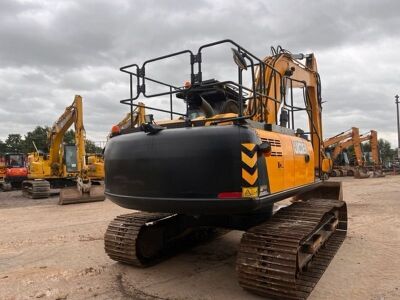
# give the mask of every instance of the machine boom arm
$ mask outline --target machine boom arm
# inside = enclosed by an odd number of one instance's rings
[[[361,146],[361,143],[367,139],[366,137],[360,136],[359,131],[359,129],[355,127],[352,127],[351,136],[352,137],[338,143],[334,149],[332,156],[332,159],[335,160],[340,153],[345,149],[346,149],[352,145],[354,146],[354,150],[357,162],[357,165],[360,166],[363,164],[363,158]]]
[[[74,100],[72,104],[66,108],[63,114],[59,118],[53,125],[49,133],[49,142],[50,146],[49,150],[50,158],[51,163],[57,163],[61,165],[62,161],[62,145],[64,136],[66,132],[73,123],[75,127],[75,142],[77,149],[77,169],[81,171],[84,165],[85,149],[85,130],[83,124],[83,113],[82,96],[76,95]]]
[[[306,99],[305,100],[305,109],[308,113],[309,125],[309,131],[311,135],[311,139],[313,146],[316,169],[321,165],[323,156],[322,133],[321,106],[319,79],[316,60],[314,54],[300,55],[306,58],[305,65],[295,59],[299,56],[284,52],[278,55],[265,58],[264,63],[270,67],[265,69],[264,75],[259,67],[256,79],[256,85],[260,88],[261,79],[264,78],[265,85],[267,86],[266,99],[257,98],[257,112],[253,119],[257,121],[264,121],[270,124],[277,124],[277,115],[278,111],[281,107],[286,96],[286,90],[289,88],[305,88]],[[253,99],[249,101],[249,112],[254,109]]]

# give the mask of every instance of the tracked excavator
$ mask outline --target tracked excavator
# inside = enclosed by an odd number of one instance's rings
[[[333,146],[338,143],[352,137],[352,135],[356,133],[357,128],[353,127],[351,129],[340,133],[332,137],[325,139],[323,143],[324,150],[325,156],[331,158],[333,154],[334,155],[338,155],[339,154],[331,153],[335,150]],[[344,171],[340,169],[336,168],[332,165],[329,175],[335,177],[344,175]],[[333,160],[332,163],[333,165]],[[347,174],[347,169],[346,172]]]
[[[322,275],[345,238],[347,227],[347,213],[340,182],[324,182],[324,173],[329,171],[330,162],[323,154],[321,85],[314,54],[293,54],[281,48],[272,48],[272,55],[262,60],[232,40],[223,40],[201,46],[197,52],[186,50],[147,60],[142,65],[134,64],[120,68],[130,77],[131,91],[130,97],[120,101],[132,108],[139,107],[135,102],[139,97],[164,99],[175,95],[169,109],[146,106],[146,110],[166,112],[176,117],[172,120],[147,122],[138,127],[116,130],[105,147],[105,193],[114,203],[125,208],[141,211],[117,216],[109,225],[105,234],[105,252],[114,260],[140,267],[153,265],[184,245],[186,240],[212,235],[214,228],[245,230],[240,243],[236,265],[239,283],[244,289],[257,294],[278,299],[306,299]],[[145,74],[147,65],[182,56],[189,61],[190,81],[181,86],[160,81]],[[203,79],[209,49],[232,47],[236,80]],[[298,113],[306,113],[309,128],[297,129],[295,123]],[[293,203],[273,213],[273,204],[289,197],[295,197]],[[152,93],[145,87],[148,82],[157,83],[166,89]],[[296,89],[303,92],[301,106],[291,100]],[[173,110],[175,101],[186,104],[186,111]],[[250,87],[246,86],[243,78],[250,78]],[[133,93],[135,84],[138,92]]]
[[[48,197],[50,192],[50,186],[56,187],[60,187],[59,205],[88,202],[101,201],[105,200],[104,191],[104,187],[96,179],[104,172],[100,167],[97,171],[88,169],[85,159],[85,130],[83,124],[83,108],[82,97],[77,95],[71,105],[66,108],[64,112],[54,124],[49,132],[49,152],[48,154],[37,151],[28,155],[28,179],[22,183],[24,195],[33,198],[41,198]],[[75,144],[71,145],[64,145],[63,142],[64,133],[74,124],[75,133]],[[90,171],[94,177],[89,177]],[[94,166],[96,161],[91,161]],[[95,185],[95,182],[100,184]]]
[[[369,141],[371,150],[371,156],[369,160],[371,166],[367,166],[368,170],[370,168],[373,173],[373,177],[384,177],[385,175],[382,169],[382,166],[379,153],[378,132],[372,129],[369,133],[364,135],[361,139],[362,143],[365,140]]]
[[[350,138],[344,140],[337,143],[334,149],[331,157],[334,162],[336,162],[340,153],[342,153],[351,146],[355,147],[354,148],[355,159],[353,165],[346,163],[345,166],[335,164],[331,175],[335,177],[338,176],[353,176],[359,179],[367,178],[370,176],[364,164],[365,164],[362,149],[362,143],[370,138],[368,136],[359,134],[359,129],[353,126],[352,130],[352,134]]]
[[[121,130],[126,130],[129,128],[136,128],[140,126],[142,124],[146,123],[145,105],[141,102],[140,101],[136,107],[132,109],[132,111],[127,113],[123,119],[116,125],[112,129],[109,135],[109,137],[111,137],[115,134],[119,134]]]
[[[361,143],[365,140],[365,136],[360,136],[358,127],[352,127],[351,129],[344,132],[338,134],[325,140],[323,144],[326,152],[334,163],[333,167],[329,175],[333,177],[346,176],[354,176],[357,178],[365,178],[369,177],[369,176],[362,167],[363,165],[363,158],[362,154]],[[338,158],[340,154],[347,155],[344,151],[350,146],[354,146],[354,150],[356,159],[354,166],[352,166],[347,162],[344,166],[337,163]]]

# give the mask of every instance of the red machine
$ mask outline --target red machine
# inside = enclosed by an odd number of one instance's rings
[[[27,179],[27,173],[28,173],[26,165],[26,158],[24,154],[18,153],[7,153],[4,155],[5,165],[5,173],[3,186],[3,190],[8,190],[14,187],[20,187],[22,182]]]

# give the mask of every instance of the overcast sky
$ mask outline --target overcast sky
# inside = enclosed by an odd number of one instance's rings
[[[118,101],[129,96],[128,77],[118,70],[121,66],[188,48],[196,50],[201,44],[227,38],[233,39],[258,56],[263,57],[270,54],[270,46],[281,45],[292,52],[315,52],[322,84],[324,123],[324,136],[328,137],[357,125],[362,133],[375,128],[379,136],[388,140],[395,146],[397,141],[394,95],[400,92],[400,1],[298,1],[227,1],[206,0],[186,1],[130,1],[126,0],[88,1],[22,1],[0,0],[0,139],[4,140],[10,132],[24,134],[38,125],[51,125],[73,100],[75,94],[81,94],[84,100],[84,119],[88,138],[97,141],[104,140],[111,126],[122,118],[129,108]],[[187,75],[171,67],[174,78],[182,79]],[[223,64],[217,66],[220,74],[228,74]]]

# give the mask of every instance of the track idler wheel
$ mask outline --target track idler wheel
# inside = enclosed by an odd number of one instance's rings
[[[109,225],[105,234],[105,251],[111,259],[121,262],[141,267],[146,266],[155,261],[160,255],[164,244],[163,237],[163,232],[162,228],[152,227],[145,226],[150,222],[166,217],[166,215],[147,213],[132,213],[134,214],[129,214],[117,216]]]

